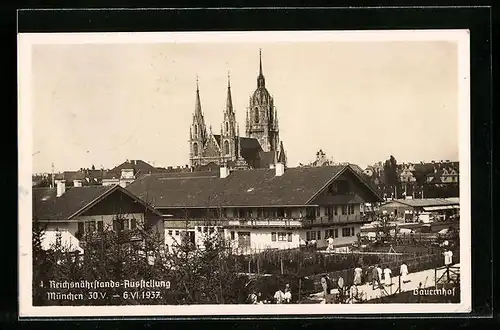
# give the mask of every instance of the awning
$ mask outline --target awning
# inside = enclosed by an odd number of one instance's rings
[[[437,211],[444,210],[457,209],[460,207],[457,205],[446,205],[442,206],[435,206],[423,207],[423,210],[426,211]]]

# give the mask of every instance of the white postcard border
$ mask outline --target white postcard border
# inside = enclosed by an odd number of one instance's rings
[[[469,30],[385,30],[383,31],[291,31],[231,32],[181,32],[129,33],[34,33],[18,34],[18,92],[19,106],[18,110],[19,182],[19,218],[18,222],[19,234],[19,317],[95,317],[118,316],[211,316],[234,315],[302,315],[306,314],[320,316],[350,314],[444,313],[471,312],[471,239],[470,235],[471,221],[470,196],[470,69]],[[290,42],[350,42],[417,41],[432,41],[457,42],[459,49],[459,108],[460,216],[461,302],[457,304],[365,304],[345,305],[341,304],[249,305],[198,305],[180,306],[176,305],[128,306],[32,306],[32,251],[31,247],[32,219],[32,195],[30,179],[32,174],[32,114],[35,110],[32,103],[31,64],[31,47],[36,44],[70,44],[95,43],[106,44],[129,43],[168,43],[194,42],[198,43],[225,42],[257,42],[261,43]]]

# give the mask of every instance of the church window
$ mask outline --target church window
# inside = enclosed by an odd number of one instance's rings
[[[226,133],[230,132],[229,131],[229,126],[227,121],[226,123]]]
[[[194,156],[198,156],[198,145],[199,144],[195,143],[194,142],[193,147]]]
[[[197,137],[198,135],[198,125],[195,125],[194,128],[194,136]]]
[[[255,119],[255,123],[259,123],[259,109],[257,108],[255,108],[255,117],[254,115]]]
[[[224,150],[226,155],[230,154],[229,153],[229,143],[228,141],[224,141]]]

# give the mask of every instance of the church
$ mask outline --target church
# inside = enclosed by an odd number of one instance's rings
[[[190,166],[195,169],[213,169],[224,165],[232,169],[252,169],[273,167],[277,162],[286,166],[286,156],[282,142],[279,137],[279,129],[277,111],[274,105],[274,100],[266,87],[262,66],[262,55],[260,51],[259,56],[259,74],[257,78],[257,88],[250,97],[249,104],[246,114],[246,137],[240,136],[239,127],[233,107],[230,81],[228,76],[227,96],[226,105],[224,112],[224,118],[220,128],[220,134],[214,134],[212,127],[207,131],[205,120],[201,105],[199,87],[197,83],[195,107],[190,132],[189,144],[190,148]]]

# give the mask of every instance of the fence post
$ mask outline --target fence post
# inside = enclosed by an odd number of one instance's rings
[[[248,261],[248,273],[251,274],[251,258],[249,258]]]
[[[260,256],[258,256],[257,259],[257,274],[260,274]]]
[[[282,276],[284,273],[283,264],[283,260],[282,256],[280,256],[280,260],[281,272]]]
[[[298,295],[298,301],[300,304],[301,298],[301,278],[299,278],[299,282]]]

